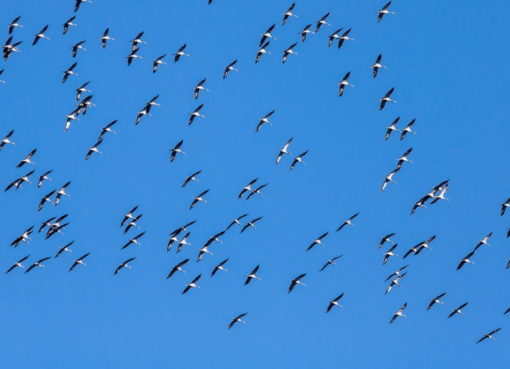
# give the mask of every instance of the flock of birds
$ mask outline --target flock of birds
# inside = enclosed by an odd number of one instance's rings
[[[208,255],[212,255],[210,248],[214,245],[222,242],[222,236],[238,227],[240,234],[255,229],[264,216],[251,217],[246,213],[235,218],[222,230],[214,234],[198,249],[196,263]],[[69,225],[68,214],[62,214],[45,219],[38,227],[32,226],[26,229],[12,241],[11,246],[15,248],[30,241],[32,234],[45,232],[45,240],[57,236]],[[75,89],[76,107],[66,117],[64,129],[69,130],[73,122],[86,115],[89,108],[94,107],[92,92],[89,88],[90,81],[86,81]],[[6,273],[27,267],[24,273],[30,273],[36,269],[45,267],[45,263],[72,251],[73,241],[59,248],[55,255],[39,258],[29,263],[30,255],[25,255],[10,266]],[[166,247],[167,252],[174,248],[177,254],[190,247],[191,227],[196,223],[195,219],[177,228],[170,233]],[[31,169],[12,180],[5,186],[5,191],[18,190],[34,181],[38,188],[46,187],[53,170],[45,170],[35,179],[35,170]],[[413,204],[410,212],[411,216],[419,209],[448,199],[446,193],[449,187],[449,180],[443,180]],[[64,198],[69,197],[68,190],[72,182],[66,182],[43,195],[37,206],[37,211],[42,211],[48,206],[58,206]],[[15,41],[15,30],[22,27],[21,17],[17,17],[8,25],[8,37],[3,46],[3,57],[6,61],[19,51],[23,41]],[[254,63],[260,63],[270,53],[269,47],[275,38],[276,22],[261,33],[258,48],[255,53]],[[122,218],[120,224],[125,235],[140,228],[139,223],[143,215],[138,206],[133,206]],[[384,140],[389,140],[397,131],[401,142],[416,131],[412,130],[417,120],[412,118],[403,128],[397,128],[401,117],[396,117],[387,128]],[[396,165],[384,178],[380,191],[384,191],[390,183],[394,183],[396,174],[405,166],[413,163],[410,157],[414,148],[409,148],[396,161]],[[249,200],[261,193],[269,184],[254,178],[241,188],[237,198]],[[328,23],[329,11],[313,23],[307,24],[300,33],[302,43],[310,37],[319,33],[324,26],[332,26]],[[102,128],[95,143],[87,150],[85,161],[95,154],[101,154],[100,148],[106,135],[115,133],[113,127],[118,123],[115,119]],[[399,246],[391,239],[397,234],[389,233],[380,239],[378,250],[390,245],[383,254],[382,265],[397,257],[396,250]],[[139,52],[146,43],[143,30],[131,40],[131,47],[126,58],[128,66],[142,57]],[[339,50],[346,42],[355,41],[351,36],[352,29],[338,28],[328,36],[328,48],[336,43]],[[460,270],[468,264],[474,264],[473,258],[480,249],[488,245],[492,232],[479,241],[474,249],[460,259],[456,269]],[[388,284],[385,293],[390,293],[406,277],[408,265],[404,265],[389,275],[385,280]],[[151,115],[151,110],[159,105],[158,94],[144,104],[134,119],[135,125],[139,125],[143,119]],[[433,235],[408,249],[402,257],[416,256],[429,249],[437,235]],[[289,149],[294,140],[291,136],[276,153],[275,164],[280,164],[286,156],[291,156]],[[172,278],[179,272],[183,272],[192,258],[184,258],[171,267],[166,275],[167,279]],[[42,47],[42,43],[48,40],[49,25],[45,25],[33,37],[32,46]],[[190,201],[189,210],[206,203],[210,189],[203,189]],[[37,149],[32,149],[15,166],[21,170],[36,164],[33,160],[37,153]],[[379,98],[379,109],[383,111],[389,103],[397,103],[392,97],[396,91],[393,86]],[[182,295],[200,287],[203,272],[199,273],[183,286]],[[338,95],[342,97],[353,84],[349,81],[351,73],[347,72],[338,83]],[[293,292],[297,286],[305,286],[306,273],[300,273],[290,280],[287,293]],[[193,97],[197,101],[204,92],[208,92],[207,79],[203,78],[193,87]],[[180,139],[170,150],[169,162],[173,162],[183,153],[184,140]],[[291,171],[303,163],[309,151],[305,149],[289,161],[288,167]],[[291,56],[296,56],[299,42],[294,42],[282,51],[282,63],[286,63]],[[85,252],[69,264],[69,272],[84,266],[91,252]],[[256,265],[245,275],[244,286],[259,280],[260,265]],[[73,62],[63,73],[61,82],[65,83],[77,75],[78,62]],[[373,78],[377,78],[381,70],[387,68],[382,63],[383,55],[379,54],[371,66]],[[188,125],[192,125],[198,118],[203,118],[204,103],[200,103],[189,115]],[[139,245],[146,231],[140,231],[129,238],[121,248],[126,249],[133,245]],[[129,257],[113,268],[113,274],[117,275],[125,269],[129,269],[137,257]],[[396,15],[390,10],[391,0],[376,12],[376,21],[380,22],[388,15]],[[323,244],[330,232],[324,232],[310,243],[304,250],[308,252]],[[329,301],[325,310],[326,314],[341,306],[340,302],[344,297],[344,291]],[[281,27],[285,26],[290,19],[299,17],[293,12],[297,3],[292,3],[281,18]],[[259,119],[255,127],[255,133],[271,124],[272,110]],[[0,151],[14,144],[15,130],[10,130],[0,142]],[[173,63],[182,62],[183,57],[190,57],[184,44],[173,53]],[[388,323],[395,323],[399,318],[406,317],[405,313],[408,303],[404,302],[390,318]],[[354,220],[361,214],[357,212],[338,225],[335,232],[339,232],[348,227],[354,226]],[[152,61],[152,72],[157,73],[160,67],[166,65],[167,54],[163,54]],[[199,181],[202,170],[198,170],[186,177],[182,184],[182,188]],[[109,42],[115,41],[107,27],[98,40],[102,48],[106,48]],[[228,257],[218,263],[210,272],[211,278],[220,272],[227,272]],[[442,304],[447,292],[442,292],[430,300],[426,310]],[[71,46],[71,55],[73,59],[86,49],[84,40]],[[236,59],[226,65],[222,75],[224,80],[233,72],[238,72]],[[464,302],[452,310],[447,317],[452,318],[463,313],[469,302]],[[245,312],[233,317],[228,325],[229,329],[242,322],[249,313]],[[63,24],[62,33],[67,34],[75,25],[75,14]],[[493,338],[502,328],[496,328],[482,335],[477,343]],[[320,273],[337,262],[343,255],[338,255],[326,261],[319,270]],[[510,206],[510,197],[501,206],[501,217]],[[83,3],[90,3],[90,0],[76,0],[74,10],[78,11]],[[510,269],[510,259],[505,267]],[[510,313],[510,307],[504,313]]]

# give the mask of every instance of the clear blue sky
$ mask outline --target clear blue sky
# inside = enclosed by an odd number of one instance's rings
[[[499,217],[499,206],[510,194],[507,158],[508,136],[508,16],[510,5],[507,1],[393,1],[391,14],[378,24],[375,13],[386,1],[331,0],[297,1],[294,18],[281,28],[281,15],[292,1],[251,1],[217,0],[209,7],[206,0],[109,0],[83,4],[68,35],[62,36],[62,25],[72,14],[73,0],[37,1],[4,1],[0,7],[1,40],[7,39],[7,25],[18,14],[25,28],[14,30],[14,40],[23,40],[21,52],[0,63],[6,84],[0,86],[1,136],[15,128],[14,145],[0,152],[2,186],[27,171],[14,165],[35,147],[36,175],[53,168],[52,181],[38,189],[33,185],[1,194],[0,277],[1,366],[8,368],[207,368],[211,369],[292,368],[402,369],[507,367],[510,338],[510,316],[501,315],[510,304],[509,276],[504,267],[510,255],[509,242],[505,237],[510,215]],[[255,230],[229,232],[200,263],[189,262],[186,273],[164,279],[171,266],[186,257],[195,258],[201,244],[243,212],[265,217]],[[71,223],[62,235],[46,240],[40,235],[15,249],[7,245],[26,228],[67,212]],[[65,116],[75,107],[74,89],[89,79],[96,106],[64,133]],[[119,250],[128,238],[118,226],[123,214],[135,204],[140,205],[142,229],[147,232],[140,245]],[[55,254],[59,247],[74,239],[73,253],[46,262],[46,269],[3,273],[13,262],[30,253],[30,261]],[[410,206],[439,181],[450,178],[449,200],[409,215]],[[164,251],[169,231],[195,218],[190,239],[193,246],[178,255]],[[281,52],[298,39],[300,30],[330,10],[332,27],[325,27],[298,45],[286,64],[281,63]],[[273,161],[282,144],[293,135],[292,154],[309,149],[305,164],[288,172],[289,156],[277,167]],[[398,115],[402,125],[415,117],[418,135],[384,141],[385,127]],[[70,197],[57,206],[35,211],[40,197],[71,179]],[[480,250],[474,264],[455,272],[458,261],[489,231],[495,231],[491,247]],[[414,147],[411,159],[384,193],[378,191],[384,177],[407,148]],[[383,251],[376,249],[380,236],[395,231],[399,257],[382,266]],[[83,160],[102,126],[117,118],[116,135],[105,136],[101,155]],[[270,183],[263,195],[246,201],[235,198],[244,184],[254,177]],[[354,40],[340,49],[327,47],[327,36],[338,27],[351,27]],[[258,65],[254,63],[260,33],[276,22],[275,39]],[[385,296],[385,277],[406,262],[411,264],[401,286]],[[83,39],[87,50],[78,54],[77,75],[61,85],[62,72],[73,63],[70,46]],[[143,58],[126,67],[132,37],[144,29],[147,43],[139,49]],[[406,249],[436,233],[432,249],[402,261]],[[138,126],[133,125],[138,110],[157,93],[161,104]],[[393,85],[397,102],[380,113],[377,100]],[[339,99],[336,84],[348,70],[354,85]],[[167,151],[182,138],[186,154],[170,164]],[[287,295],[288,280],[306,271],[306,285]],[[198,273],[202,273],[201,288],[181,297],[181,289]],[[380,52],[387,67],[374,81],[369,67]],[[259,118],[274,108],[273,125],[253,133]],[[388,320],[404,301],[408,301],[407,317],[389,326]],[[188,114],[201,102],[206,117],[187,127]],[[188,211],[192,197],[209,187],[208,202]],[[87,266],[66,272],[75,257],[91,250]],[[330,299],[344,291],[343,308],[323,313]],[[170,57],[183,42],[191,56],[174,65]],[[193,86],[206,76],[209,91],[194,101]],[[502,326],[495,342],[474,343],[483,333]],[[305,254],[307,245],[323,232],[332,231],[321,246]],[[445,290],[444,305],[425,312],[429,299]],[[258,263],[260,280],[243,287],[244,276]],[[332,233],[343,220],[359,210],[354,227]],[[117,40],[101,50],[99,39],[106,26]],[[169,65],[152,74],[152,61],[167,52]],[[30,46],[34,34],[47,23],[49,39]],[[136,256],[132,269],[111,275],[120,261]],[[208,278],[213,266],[228,256],[227,272]],[[247,323],[226,330],[230,318],[245,311]],[[445,319],[450,310],[469,300],[464,316]],[[222,80],[224,66],[237,58],[239,71]],[[185,177],[200,168],[200,182],[179,188]],[[337,265],[317,273],[328,257],[344,254]]]

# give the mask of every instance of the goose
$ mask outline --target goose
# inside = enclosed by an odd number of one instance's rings
[[[217,272],[221,270],[222,271],[226,272],[228,271],[225,267],[224,269],[224,265],[228,262],[229,258],[226,258],[214,267],[211,273],[210,277],[212,278]]]
[[[187,186],[190,182],[194,181],[198,183],[199,181],[197,177],[198,175],[202,173],[202,170],[198,170],[187,177],[181,186],[183,188]]]
[[[183,44],[177,51],[174,55],[174,63],[178,62],[182,56],[185,56],[190,57],[191,55],[184,52],[187,46],[186,44]]]
[[[448,319],[458,314],[464,314],[462,309],[464,309],[468,304],[468,302],[465,302],[456,308],[448,315]]]
[[[284,155],[287,155],[291,153],[288,150],[289,147],[293,140],[293,137],[290,137],[280,150],[277,156],[275,163],[278,164],[280,163],[281,159]]]
[[[182,292],[182,294],[186,294],[190,289],[195,288],[199,289],[201,288],[197,283],[200,279],[201,278],[201,274],[198,274],[191,282],[187,284]]]
[[[233,61],[226,66],[224,71],[223,74],[223,79],[224,79],[228,76],[231,71],[235,71],[235,72],[239,71],[235,68],[236,63],[237,65],[238,60],[237,59]]]
[[[282,63],[285,63],[290,55],[298,55],[298,53],[293,50],[297,45],[297,43],[292,43],[288,48],[283,51]]]
[[[260,265],[255,266],[247,276],[246,274],[246,280],[245,278],[244,286],[248,285],[253,280],[261,280],[256,274],[258,271],[260,267]]]
[[[296,285],[306,286],[305,285],[305,284],[301,282],[301,278],[302,280],[306,275],[306,273],[304,273],[299,275],[292,280],[291,280],[290,284],[288,288],[288,293],[292,292]]]
[[[240,231],[240,233],[242,233],[249,228],[252,228],[257,229],[255,225],[257,222],[263,219],[263,217],[258,217],[254,219],[246,223],[248,224],[244,225]]]
[[[206,203],[207,202],[204,198],[204,197],[209,191],[209,189],[206,190],[202,192],[194,198],[189,207],[190,211],[192,209],[200,202]]]
[[[231,320],[228,326],[228,329],[230,329],[237,323],[245,323],[245,322],[242,318],[246,316],[249,313],[243,313],[239,315],[231,319]]]
[[[340,299],[342,299],[344,295],[344,293],[342,293],[336,297],[332,300],[330,301],[328,306],[326,309],[326,313],[329,313],[333,307],[338,306],[336,307],[341,307],[343,306],[339,303]]]
[[[133,258],[129,258],[118,265],[113,274],[116,275],[123,269],[125,268],[129,269],[133,268],[128,264],[131,262],[135,260],[137,258],[135,257],[131,257]]]
[[[381,99],[380,97],[380,105],[379,110],[383,110],[388,102],[396,103],[396,101],[391,98],[391,96],[393,93],[395,88],[393,86],[390,90],[389,89]]]
[[[296,4],[294,1],[290,6],[285,13],[283,13],[282,25],[285,25],[289,17],[295,17],[297,18],[298,16],[291,12],[294,10]]]
[[[332,265],[336,265],[336,260],[340,259],[343,255],[338,255],[340,256],[336,256],[328,260],[319,270],[319,272],[321,272],[325,270],[328,266]]]
[[[110,32],[109,28],[106,28],[101,38],[101,42],[102,48],[105,48],[107,46],[107,42],[110,41],[115,41],[115,38],[109,36],[109,32]]]
[[[3,150],[6,145],[15,145],[14,141],[11,140],[11,138],[15,132],[15,130],[12,130],[7,133],[7,134],[0,142],[0,151]]]
[[[45,257],[36,261],[25,270],[25,274],[29,272],[35,268],[44,268],[45,266],[43,263],[51,258],[52,257]]]
[[[444,297],[446,294],[446,292],[444,292],[440,294],[432,299],[429,303],[426,310],[428,311],[429,310],[435,305],[438,304],[444,304],[440,299]]]
[[[395,15],[397,14],[387,9],[390,7],[391,3],[391,1],[388,1],[377,13],[377,22],[378,22],[382,21],[383,17],[387,14]]]
[[[182,139],[171,149],[170,150],[171,153],[170,158],[170,162],[173,162],[178,154],[186,154],[184,153],[186,152],[182,151],[181,146],[182,146],[184,141]]]
[[[77,26],[77,24],[73,23],[73,22],[76,17],[77,16],[73,16],[67,20],[63,25],[63,34],[66,35],[70,27],[75,26]]]
[[[42,185],[44,181],[49,181],[53,180],[48,176],[53,172],[53,170],[49,170],[40,175],[38,181],[37,186],[39,189]]]
[[[166,279],[168,279],[172,277],[177,271],[184,273],[185,273],[185,270],[183,268],[184,265],[189,262],[189,259],[184,259],[184,260],[178,263],[174,266],[171,269],[166,277]]]
[[[76,267],[76,266],[80,265],[84,266],[88,265],[83,261],[90,255],[90,252],[87,252],[87,253],[83,255],[77,259],[75,260],[71,266],[68,271],[73,271]]]
[[[16,268],[24,268],[24,266],[22,263],[27,260],[30,256],[31,255],[27,255],[19,260],[15,263],[5,272],[6,274],[9,273]]]
[[[267,47],[269,46],[270,42],[268,41],[260,47],[257,52],[256,56],[255,63],[258,63],[261,59],[264,54],[271,54],[271,52],[267,51]]]
[[[305,164],[303,157],[307,155],[308,154],[308,150],[306,150],[294,158],[289,168],[289,170],[291,170],[299,163]]]
[[[190,114],[188,122],[188,126],[189,126],[194,122],[195,118],[199,117],[201,118],[205,118],[205,115],[202,115],[200,112],[201,110],[204,106],[204,104],[201,104],[191,113]]]
[[[395,322],[397,318],[401,317],[405,317],[407,316],[403,313],[404,311],[407,307],[407,302],[405,302],[393,315],[389,322],[391,324]]]
[[[46,25],[34,36],[34,40],[33,41],[32,46],[34,46],[38,43],[40,39],[44,39],[49,40],[51,39],[45,35],[45,33],[48,29],[49,27],[50,26]]]

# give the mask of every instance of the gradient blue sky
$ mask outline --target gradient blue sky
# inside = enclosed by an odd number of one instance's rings
[[[20,269],[0,277],[1,366],[8,368],[207,368],[211,369],[270,368],[453,368],[507,368],[510,318],[501,314],[510,304],[506,265],[510,252],[505,232],[510,220],[499,216],[499,204],[510,195],[506,149],[508,142],[507,40],[510,2],[393,1],[392,9],[398,13],[377,24],[375,13],[386,1],[326,0],[297,2],[295,17],[281,28],[281,15],[292,1],[249,1],[217,0],[209,7],[206,0],[97,0],[80,8],[74,27],[63,37],[60,26],[72,15],[73,1],[4,1],[0,7],[0,23],[6,40],[9,21],[20,14],[25,28],[15,30],[15,40],[23,40],[20,53],[0,65],[7,83],[0,86],[1,136],[15,128],[15,144],[0,153],[3,186],[26,170],[14,166],[32,147],[40,149],[35,158],[37,174],[53,168],[52,181],[39,190],[33,185],[2,194],[1,270],[28,253],[34,259],[54,254],[65,243],[75,239],[73,251],[26,275]],[[200,245],[242,213],[264,217],[257,229],[240,234],[235,229],[201,263],[190,262],[185,273],[165,281],[167,269],[185,257],[195,258]],[[62,235],[46,241],[39,235],[15,250],[7,245],[27,227],[67,211],[71,224]],[[411,246],[436,233],[432,249],[404,261],[399,257],[382,266],[383,251],[376,249],[380,236],[396,231],[400,256]],[[118,226],[123,214],[137,203],[144,216],[139,224],[147,232],[140,247],[119,250],[127,238]],[[96,107],[64,133],[65,115],[74,109],[74,89],[89,79]],[[450,177],[449,200],[409,215],[410,206],[436,184]],[[164,251],[169,231],[194,218],[190,248],[178,255]],[[299,39],[300,30],[330,10],[332,24],[298,45],[286,64],[281,64],[281,51]],[[293,135],[293,154],[309,149],[306,164],[288,172],[289,157],[278,167],[273,161],[281,145]],[[386,126],[398,115],[404,124],[415,116],[417,136],[383,141]],[[39,198],[70,179],[70,199],[36,213]],[[270,183],[263,196],[247,201],[236,200],[237,191],[253,176]],[[489,231],[495,231],[491,247],[479,251],[474,264],[455,272],[458,261]],[[117,118],[116,135],[106,136],[101,155],[82,160],[102,126]],[[384,194],[378,188],[398,157],[411,146],[414,164],[405,165]],[[186,41],[191,57],[151,72],[152,60],[164,53],[171,54]],[[304,249],[320,233],[334,230],[344,219],[360,210],[356,224],[326,238],[323,245],[305,254]],[[327,35],[340,26],[353,28],[354,41],[339,49],[327,47]],[[254,65],[260,32],[277,22],[270,54]],[[88,51],[78,54],[78,76],[61,85],[62,72],[73,63],[69,47],[83,39]],[[411,265],[401,287],[384,296],[386,276],[409,260]],[[141,47],[142,59],[126,65],[131,39],[143,29],[148,44]],[[138,110],[157,93],[161,104],[138,127],[133,124]],[[394,85],[396,104],[378,112],[378,98]],[[183,137],[187,154],[168,164],[168,150]],[[211,188],[206,203],[189,212],[189,201],[204,188]],[[348,70],[355,85],[338,98],[336,84]],[[306,286],[286,294],[289,279],[307,271]],[[495,342],[473,345],[480,335],[496,327],[503,327]],[[276,108],[272,126],[253,133],[259,117]],[[324,315],[329,299],[345,291],[344,307]],[[387,67],[374,81],[369,67],[380,52]],[[202,288],[181,297],[182,287],[200,272]],[[204,118],[187,127],[188,114],[200,103],[205,103]],[[88,266],[66,272],[75,257],[91,250]],[[259,263],[261,280],[243,288],[244,275]],[[210,92],[193,101],[193,86],[205,76]],[[428,300],[446,290],[445,305],[426,313]],[[228,272],[209,279],[212,266],[229,256]],[[388,320],[405,300],[408,318],[389,326]],[[466,300],[470,302],[465,315],[447,321],[447,313]],[[201,181],[180,189],[183,179],[198,168],[203,170]],[[247,324],[225,329],[231,317],[247,310]],[[47,23],[50,38],[30,47],[34,34]],[[239,72],[222,81],[223,67],[237,58]],[[131,269],[112,276],[117,263],[136,255]],[[101,50],[99,39],[106,26],[117,40]],[[337,266],[316,272],[329,257],[344,254]]]

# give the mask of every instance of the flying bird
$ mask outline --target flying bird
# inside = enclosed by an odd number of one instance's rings
[[[19,236],[14,239],[11,243],[10,245],[14,247],[16,247],[20,245],[21,243],[25,243],[31,241],[30,235],[33,233],[34,226],[32,226],[27,229]]]
[[[391,240],[392,239],[390,238],[397,234],[395,233],[390,233],[381,238],[379,244],[378,243],[378,248],[380,248],[386,243],[394,244],[396,243]]]
[[[72,241],[66,244],[58,250],[56,256],[55,254],[55,258],[59,257],[62,253],[67,252],[71,252],[73,251],[69,248],[74,244],[74,241]]]
[[[145,232],[141,232],[134,237],[128,240],[128,242],[124,244],[121,248],[122,249],[120,250],[125,249],[131,245],[131,244],[135,244],[139,246],[142,244],[139,241],[139,239],[145,235]]]
[[[101,42],[102,48],[105,48],[107,46],[107,42],[110,41],[115,41],[115,38],[109,36],[109,32],[110,32],[109,28],[106,28],[101,38]]]
[[[331,26],[331,24],[327,23],[327,18],[329,17],[330,13],[329,11],[328,13],[324,14],[316,23],[314,32],[317,33],[323,25],[326,25]]]
[[[11,138],[15,131],[13,130],[11,130],[0,142],[0,151],[3,150],[6,145],[15,145],[15,144],[11,139]]]
[[[135,219],[135,215],[134,214],[137,210],[140,207],[137,205],[130,210],[129,211],[129,212],[125,214],[121,222],[120,227],[123,227],[126,222],[127,221],[131,219]]]
[[[53,170],[49,170],[40,175],[38,180],[37,187],[41,187],[44,181],[49,181],[53,180],[48,176],[53,172]]]
[[[82,3],[92,3],[92,0],[75,0],[74,12],[77,12],[79,10]]]
[[[50,40],[50,38],[45,35],[45,33],[48,29],[48,27],[50,26],[46,25],[36,34],[33,41],[32,46],[34,46],[38,43],[40,39],[45,39]]]
[[[309,24],[305,26],[300,33],[301,37],[301,41],[304,42],[306,41],[308,35],[311,34],[315,34],[315,32],[311,30],[312,24]]]
[[[206,82],[206,78],[203,78],[194,88],[194,99],[198,99],[200,92],[205,90],[206,91],[210,91],[204,86]]]
[[[77,62],[74,62],[69,68],[63,72],[64,74],[63,73],[62,83],[65,83],[69,77],[69,76],[74,75],[72,76],[77,76],[77,75],[74,71],[77,65]]]
[[[393,252],[397,247],[399,245],[395,244],[384,254],[383,265],[384,265],[388,262],[390,258],[394,256],[399,256]]]
[[[86,266],[86,264],[84,261],[90,254],[90,252],[87,252],[87,253],[83,255],[74,261],[70,268],[69,267],[69,272],[75,269],[77,267],[75,266],[81,265]]]
[[[143,59],[143,56],[137,54],[140,48],[136,47],[132,49],[130,53],[126,58],[127,58],[127,64],[129,67],[132,63],[134,59]]]
[[[199,289],[201,288],[197,283],[200,279],[201,278],[201,274],[198,274],[191,282],[187,284],[182,292],[182,294],[186,294],[190,289],[195,288]]]
[[[183,44],[177,51],[174,55],[174,63],[178,62],[182,56],[186,56],[188,57],[192,55],[185,53],[184,49],[185,50],[187,46],[186,44]]]
[[[258,271],[260,267],[260,265],[257,265],[257,266],[253,268],[251,272],[247,275],[244,283],[245,286],[249,284],[253,279],[257,280],[261,280],[260,279],[256,274]]]
[[[27,260],[30,256],[31,255],[27,255],[19,260],[15,263],[5,272],[6,274],[9,273],[16,268],[24,268],[24,266],[22,263]]]
[[[238,60],[237,59],[233,61],[226,66],[223,75],[223,79],[224,79],[228,76],[231,71],[238,71],[235,67],[236,63],[237,65]]]
[[[402,131],[401,129],[400,141],[401,141],[405,138],[408,133],[412,133],[412,134],[416,135],[416,132],[412,130],[412,126],[413,126],[416,120],[414,117],[406,126]]]
[[[297,18],[298,16],[291,12],[294,10],[296,4],[294,1],[283,15],[282,24],[283,25],[285,25],[290,16],[291,17],[295,17]]]
[[[352,29],[350,28],[344,32],[339,39],[337,46],[339,50],[343,45],[345,41],[354,41],[354,38],[351,38],[349,35]]]
[[[190,182],[194,181],[198,183],[199,181],[197,177],[198,177],[198,175],[202,173],[202,170],[198,170],[187,177],[181,186],[182,187],[186,187]]]
[[[288,48],[283,51],[282,63],[285,63],[290,55],[298,55],[298,53],[293,50],[297,45],[297,43],[292,43]]]
[[[457,266],[456,270],[460,270],[465,264],[475,264],[471,259],[474,255],[475,254],[475,250],[472,251],[462,258]]]
[[[404,265],[394,272],[388,276],[385,280],[385,282],[386,282],[391,279],[395,277],[400,277],[405,273],[401,273],[410,265]]]
[[[206,190],[202,192],[194,198],[189,207],[190,211],[192,209],[200,202],[206,203],[207,202],[204,198],[204,197],[209,191],[209,189]]]
[[[391,134],[395,131],[400,132],[400,131],[396,126],[400,119],[400,117],[396,117],[392,122],[387,128],[387,130],[384,139],[387,140],[390,138]]]
[[[32,270],[37,267],[40,268],[44,268],[45,266],[43,263],[51,258],[52,257],[45,257],[38,260],[28,267],[25,271],[26,274]]]
[[[306,150],[294,158],[289,168],[289,170],[291,170],[299,163],[305,164],[304,163],[303,157],[307,155],[308,151],[309,150]]]
[[[391,3],[391,1],[388,1],[377,13],[377,22],[380,22],[386,14],[396,15],[394,14],[397,14],[387,9],[390,7]]]
[[[337,85],[339,86],[338,95],[342,97],[346,86],[354,87],[355,86],[348,81],[351,72],[350,71],[346,73],[342,79]]]
[[[395,322],[397,318],[402,317],[406,317],[406,314],[405,316],[404,311],[407,307],[407,302],[405,302],[393,315],[389,322],[391,324]]]
[[[82,45],[87,41],[83,40],[76,43],[76,44],[71,47],[72,57],[74,58],[76,57],[79,50],[86,51],[86,48]]]
[[[256,127],[256,132],[258,132],[264,124],[271,125],[271,123],[269,120],[270,117],[275,113],[275,109],[274,109],[268,113],[260,119]]]
[[[23,26],[19,21],[21,18],[21,16],[18,16],[12,20],[8,28],[8,34],[11,35],[15,28],[23,28]]]
[[[9,190],[14,187],[14,188],[18,189],[22,187],[23,183],[27,183],[31,184],[33,182],[30,182],[30,176],[36,171],[34,170],[31,171],[9,183],[4,190],[4,192]]]
[[[376,59],[376,60],[372,66],[371,67],[373,71],[373,78],[376,78],[378,74],[379,69],[386,69],[387,67],[382,64],[381,65],[382,58],[382,54],[379,54]]]
[[[112,128],[117,122],[117,120],[113,120],[101,129],[101,131],[98,137],[98,141],[101,140],[102,140],[106,133],[110,133],[114,134],[116,133]]]
[[[188,125],[190,125],[194,122],[195,118],[199,117],[201,118],[205,118],[205,115],[202,115],[200,112],[201,110],[204,106],[204,104],[201,104],[191,113],[190,114],[188,122]]]
[[[380,97],[380,105],[379,110],[383,110],[388,102],[396,103],[396,101],[391,98],[391,96],[393,93],[395,88],[393,86],[390,90],[389,89],[381,99]]]
[[[135,260],[136,258],[135,256],[124,261],[120,264],[117,267],[114,272],[114,275],[118,274],[121,270],[125,268],[130,269],[131,269],[131,265],[130,267],[129,263]]]
[[[444,292],[440,294],[432,299],[429,303],[427,307],[427,311],[431,309],[434,305],[439,304],[444,304],[440,299],[444,297],[446,294],[446,292]]]
[[[63,25],[63,34],[66,35],[70,27],[75,26],[77,26],[77,24],[73,23],[73,22],[76,17],[77,16],[73,16],[67,20]]]
[[[501,330],[501,328],[497,328],[485,334],[476,342],[477,344],[482,342],[487,339],[495,340],[493,336],[493,335]]]
[[[330,232],[325,232],[318,237],[307,247],[306,251],[308,251],[312,249],[314,247],[318,245],[322,245],[322,241],[329,233]]]
[[[344,293],[342,293],[336,297],[332,300],[330,302],[327,308],[326,309],[326,313],[329,313],[333,307],[337,306],[338,307],[342,307],[341,303],[340,305],[339,303],[340,299],[342,299],[344,295]]]
[[[448,316],[448,318],[450,318],[458,314],[464,314],[462,309],[464,309],[468,304],[468,302],[465,302],[453,310]]]
[[[229,224],[225,230],[227,231],[228,230],[233,226],[237,224],[237,225],[241,226],[241,220],[247,216],[250,215],[246,213],[236,218]]]
[[[241,199],[247,191],[248,192],[253,191],[252,185],[253,186],[258,180],[258,178],[255,178],[253,179],[245,185],[238,195],[238,199]]]
[[[189,262],[189,259],[184,259],[184,260],[178,263],[174,266],[172,268],[169,272],[165,279],[167,279],[171,278],[177,271],[184,273],[185,272],[183,268],[182,268],[185,264]]]
[[[68,181],[57,191],[54,203],[54,206],[58,205],[60,203],[62,196],[70,197],[70,196],[66,191],[67,188],[71,185],[71,181]]]
[[[306,275],[306,273],[304,273],[299,275],[292,280],[291,280],[290,284],[288,288],[288,293],[292,292],[296,285],[306,286],[305,285],[305,284],[301,282],[301,278],[302,280]]]
[[[241,233],[242,233],[249,228],[253,228],[256,229],[255,223],[256,223],[264,218],[262,217],[258,217],[246,223],[242,228],[240,232]]]
[[[336,260],[340,259],[343,255],[338,255],[340,256],[336,256],[328,260],[319,270],[319,272],[324,271],[328,266],[332,265],[336,265]]]
[[[38,211],[41,211],[46,203],[52,203],[51,196],[53,196],[54,193],[55,195],[56,190],[53,190],[48,193],[42,198],[41,199],[38,206]]]
[[[93,146],[89,148],[85,157],[85,160],[88,160],[92,155],[94,153],[102,154],[101,150],[100,152],[99,150],[99,146],[102,144],[103,140],[101,137]]]
[[[270,56],[271,52],[267,51],[267,47],[269,46],[270,42],[268,41],[260,47],[257,52],[256,56],[255,63],[258,63],[261,59],[263,55],[268,54],[269,54]]]
[[[28,153],[16,166],[16,168],[20,168],[27,164],[35,165],[35,163],[31,161],[31,159],[35,154],[37,151],[37,149],[34,149]]]
[[[78,101],[81,99],[81,95],[88,92],[88,93],[92,92],[86,87],[90,84],[90,81],[88,81],[86,82],[76,89],[76,101]]]
[[[340,231],[341,230],[346,226],[352,226],[353,224],[353,222],[352,221],[361,213],[357,212],[347,219],[337,228],[336,232]]]
[[[336,40],[340,39],[340,32],[342,32],[343,28],[340,28],[336,30],[329,36],[328,41],[328,47],[330,47]]]
[[[225,272],[229,271],[225,268],[224,269],[224,265],[228,262],[229,258],[226,258],[214,267],[212,271],[210,276],[212,277],[220,270]]]
[[[246,316],[249,313],[243,313],[231,319],[231,321],[228,326],[228,329],[230,329],[237,323],[245,323],[245,322],[242,318]]]
[[[186,154],[184,153],[186,152],[182,151],[181,146],[182,146],[184,142],[182,139],[171,149],[170,150],[171,153],[170,158],[170,162],[173,162],[175,159],[177,154]]]
[[[160,65],[167,65],[167,63],[163,60],[166,56],[166,54],[164,54],[158,57],[158,58],[154,60],[152,69],[153,73],[156,73],[158,70]]]
[[[276,25],[277,24],[273,24],[262,34],[261,35],[261,39],[259,43],[259,47],[261,47],[266,41],[266,40],[270,38],[276,40],[276,39],[272,34],[271,32],[273,31]]]
[[[280,150],[277,156],[276,160],[276,164],[280,164],[279,163],[284,155],[289,154],[291,153],[288,150],[289,147],[292,142],[293,138],[291,136],[291,138],[287,140],[287,141]]]

